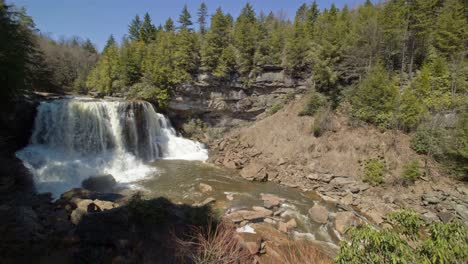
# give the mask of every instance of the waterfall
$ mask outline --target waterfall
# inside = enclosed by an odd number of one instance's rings
[[[106,174],[112,174],[119,183],[130,183],[155,174],[158,169],[147,164],[157,159],[172,159],[207,160],[207,151],[201,144],[178,136],[168,120],[164,115],[157,113],[150,103],[141,101],[117,101],[97,100],[81,98],[72,98],[45,102],[39,105],[32,136],[29,145],[16,153],[33,174],[36,185],[39,192],[52,192],[55,196],[73,187],[78,187],[83,180],[91,176]]]

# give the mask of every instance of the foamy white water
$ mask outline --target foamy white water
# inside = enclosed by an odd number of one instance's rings
[[[144,178],[157,172],[156,168],[146,164],[157,159],[172,159],[205,160],[209,157],[207,151],[200,143],[177,136],[169,121],[164,115],[157,113],[151,104],[144,102],[109,101],[82,99],[64,99],[41,103],[38,109],[30,145],[16,153],[33,174],[38,192],[51,192],[55,198],[65,191],[73,187],[79,187],[83,180],[91,176],[106,174],[112,174],[119,183],[130,183]]]

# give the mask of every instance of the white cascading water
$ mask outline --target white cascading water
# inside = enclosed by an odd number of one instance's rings
[[[33,173],[38,192],[50,192],[56,197],[65,191],[73,187],[79,187],[84,179],[95,175],[111,174],[119,183],[130,183],[152,175],[156,172],[156,168],[146,163],[158,159],[206,160],[208,156],[207,151],[200,143],[177,136],[169,121],[164,115],[157,113],[150,103],[141,101],[111,101],[84,99],[63,99],[40,103],[35,121],[34,129],[29,146],[15,153]]]

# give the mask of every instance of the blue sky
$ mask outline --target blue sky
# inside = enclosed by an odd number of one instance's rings
[[[37,27],[42,33],[48,33],[55,38],[77,36],[84,38],[90,38],[100,50],[104,45],[108,37],[112,33],[118,41],[127,33],[128,24],[136,14],[143,16],[145,12],[149,13],[155,25],[163,24],[168,17],[172,17],[176,21],[184,5],[186,3],[195,23],[196,11],[203,0],[168,0],[164,1],[160,0],[52,0],[7,0],[7,3],[11,3],[21,7],[26,7],[28,14],[33,17]],[[266,13],[282,11],[292,19],[296,10],[304,2],[309,3],[313,1],[294,0],[204,0],[211,15],[219,5],[225,11],[236,17],[244,5],[249,1],[254,7],[258,15],[261,9]],[[318,0],[319,8],[330,7],[332,2],[340,8],[346,3],[350,8],[365,0],[338,0],[332,1]]]

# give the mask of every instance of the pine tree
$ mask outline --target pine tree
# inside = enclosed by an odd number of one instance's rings
[[[311,6],[307,11],[306,18],[306,25],[307,31],[310,36],[312,36],[314,32],[314,25],[320,13],[316,0],[314,0]]]
[[[94,45],[90,40],[91,39],[85,39],[87,40],[83,43],[82,48],[91,54],[97,54],[97,51]]]
[[[241,11],[239,16],[236,21],[233,34],[235,46],[238,52],[238,64],[240,73],[245,75],[249,73],[253,68],[253,59],[255,54],[255,50],[257,42],[258,27],[257,22],[253,8],[248,2]]]
[[[195,33],[190,31],[186,28],[183,28],[176,36],[176,44],[174,56],[175,61],[175,65],[177,72],[180,72],[179,76],[181,81],[189,80],[191,75],[197,71],[199,64],[199,51],[197,39],[198,39]]]
[[[168,18],[165,23],[163,28],[164,28],[165,33],[166,32],[174,32],[175,28],[173,20],[170,18]]]
[[[372,67],[368,75],[358,86],[352,98],[352,115],[357,118],[362,120],[379,126],[385,128],[391,127],[394,120],[394,111],[397,104],[398,96],[398,89],[394,82],[389,75],[382,63],[378,63]]]
[[[308,50],[309,43],[306,32],[305,24],[307,17],[307,5],[302,4],[296,13],[292,33],[288,37],[285,49],[285,67],[290,75],[294,77],[300,77],[305,72],[306,72],[309,66],[306,57]]]
[[[139,39],[145,42],[146,43],[148,43],[154,40],[155,38],[156,29],[154,25],[152,24],[150,16],[147,12],[144,17],[144,19],[140,29],[139,35]]]
[[[129,31],[128,34],[129,39],[134,41],[139,39],[140,35],[140,32],[142,25],[140,18],[137,14],[130,24],[128,30]]]
[[[456,56],[462,51],[466,49],[468,33],[468,21],[465,15],[465,8],[461,0],[446,0],[440,14],[437,19],[435,29],[434,40],[435,38],[434,46],[447,57]]]
[[[235,49],[233,45],[229,45],[224,49],[223,49],[219,62],[213,74],[215,76],[222,79],[229,79],[230,75],[236,72],[236,62]]]
[[[200,34],[204,35],[206,32],[206,21],[208,14],[206,3],[202,2],[198,10],[198,18],[199,28]]]
[[[202,69],[206,71],[210,72],[214,71],[217,67],[221,56],[224,49],[228,46],[229,42],[230,32],[230,22],[228,17],[223,14],[221,8],[217,8],[216,13],[212,17],[211,22],[211,26],[206,35],[205,40],[202,47],[201,54],[201,59]]]
[[[120,73],[118,48],[115,40],[111,34],[108,40],[105,47],[102,55],[100,59],[88,78],[86,85],[91,89],[96,89],[101,92],[108,94],[112,94],[115,90],[116,83],[119,79]]]
[[[179,17],[178,23],[180,24],[180,30],[193,30],[189,27],[193,25],[192,21],[191,20],[191,16],[189,12],[188,13],[187,5],[184,5],[184,7]]]

